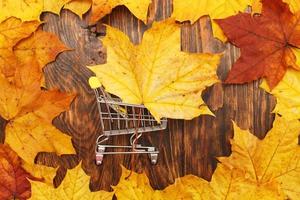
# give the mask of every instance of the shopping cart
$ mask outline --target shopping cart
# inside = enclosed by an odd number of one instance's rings
[[[160,123],[157,122],[150,113],[143,105],[139,105],[124,103],[118,98],[112,97],[109,93],[105,92],[97,77],[90,77],[89,83],[95,94],[100,117],[100,122],[102,133],[98,137],[96,141],[96,164],[101,165],[105,155],[110,154],[110,155],[119,154],[148,154],[152,164],[156,164],[157,162],[159,152],[154,146],[144,146],[137,143],[142,134],[148,132],[152,132],[166,129],[167,125],[167,119],[161,119]],[[129,139],[129,145],[116,145],[104,144],[112,136],[119,136],[121,135],[131,135]]]

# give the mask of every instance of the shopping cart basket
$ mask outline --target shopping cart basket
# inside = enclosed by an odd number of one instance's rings
[[[91,77],[89,80],[90,85],[95,94],[100,117],[100,122],[102,133],[98,137],[96,141],[96,164],[101,165],[103,161],[104,155],[111,154],[109,155],[118,154],[148,154],[152,164],[156,164],[157,162],[159,152],[154,146],[144,146],[137,143],[138,139],[142,136],[143,133],[157,131],[166,129],[167,125],[167,119],[161,119],[160,123],[157,122],[146,108],[142,105],[123,103],[119,98],[113,97],[109,93],[105,92],[97,77]],[[121,135],[131,135],[129,141],[129,145],[116,145],[104,144],[112,136],[119,136]]]

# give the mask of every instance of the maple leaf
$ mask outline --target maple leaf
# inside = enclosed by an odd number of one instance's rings
[[[57,168],[49,167],[43,165],[35,164],[30,164],[23,161],[22,163],[22,167],[29,173],[34,177],[39,180],[40,180],[44,183],[50,185],[48,186],[53,186],[53,180],[56,174],[56,172]]]
[[[22,23],[21,20],[17,19],[18,18],[11,17],[1,23],[0,24],[0,72],[6,76],[12,76],[14,73],[17,66],[17,61],[15,56],[13,52],[13,46],[14,46],[22,39],[28,37],[31,33],[35,31],[40,24],[40,23],[36,21],[26,22]]]
[[[42,11],[44,12],[47,11],[57,14],[59,14],[62,7],[66,4],[72,0],[43,0],[43,7]]]
[[[185,21],[189,21],[193,24],[196,21],[202,16],[209,15],[210,19],[220,19],[245,11],[248,5],[252,5],[250,0],[184,0],[186,1],[178,0],[173,0],[173,12],[172,17],[181,22]],[[219,26],[213,21],[212,22],[213,35],[223,41],[226,41],[226,38],[223,33]]]
[[[64,9],[68,9],[75,13],[76,14],[81,18],[82,18],[82,15],[87,12],[90,8],[92,3],[92,0],[73,0],[71,1],[64,6]]]
[[[244,177],[248,183],[252,183],[255,187],[251,188],[251,192],[260,190],[264,192],[266,198],[271,190],[274,196],[284,193],[290,199],[298,199],[294,197],[299,197],[300,191],[297,186],[300,182],[299,176],[300,170],[300,148],[298,144],[298,138],[300,127],[300,122],[297,120],[289,120],[277,116],[273,124],[273,128],[269,131],[264,139],[260,140],[246,131],[240,129],[236,126],[234,126],[235,134],[234,138],[231,143],[232,145],[232,153],[230,157],[219,158],[222,164],[236,171],[245,172],[245,176]]]
[[[290,120],[277,116],[273,124],[273,127],[262,141],[248,131],[239,129],[234,123],[234,137],[231,141],[232,149],[232,154],[228,157],[222,157],[218,158],[221,163],[218,164],[210,182],[194,176],[190,175],[177,179],[174,184],[161,191],[152,189],[145,174],[139,174],[133,173],[127,178],[129,171],[123,169],[122,176],[118,185],[113,187],[117,198],[124,199],[192,199],[196,200],[203,199],[214,199],[218,200],[223,199],[243,199],[247,200],[260,199],[272,200],[277,199],[298,199],[300,192],[299,186],[300,182],[300,148],[298,144],[298,138],[300,127],[300,122],[297,120]]]
[[[17,0],[0,0],[0,11],[1,9],[0,18],[0,22],[8,18],[13,16],[19,18],[23,21],[39,20],[39,17],[41,13],[47,11],[52,12],[58,14],[63,6],[64,5],[70,1],[71,0]]]
[[[13,49],[16,56],[20,65],[25,65],[34,61],[38,63],[41,69],[48,63],[54,61],[56,57],[59,53],[64,51],[69,50],[54,34],[39,30],[35,32],[30,36],[30,37],[25,40],[23,40],[16,45],[15,45]]]
[[[139,104],[144,104],[154,117],[158,120],[162,117],[191,119],[201,114],[211,114],[201,97],[201,93],[207,87],[219,81],[217,80],[216,71],[221,55],[201,54],[193,54],[180,51],[180,28],[172,19],[161,22],[157,22],[153,23],[152,28],[145,32],[141,44],[137,45],[132,44],[127,36],[119,30],[108,26],[106,36],[103,41],[104,44],[107,48],[108,55],[107,64],[89,67],[95,73],[108,92],[118,96],[126,103]]]
[[[204,187],[201,185],[205,185],[208,183],[204,180],[202,180],[197,177],[190,175],[177,179],[174,184],[169,186],[163,190],[154,190],[151,186],[147,177],[145,173],[140,174],[130,171],[122,166],[122,174],[119,182],[116,186],[112,186],[116,195],[117,199],[128,200],[141,200],[139,199],[147,200],[160,199],[158,200],[181,199],[192,199],[193,195],[191,194],[192,190],[191,184],[199,189]]]
[[[271,94],[275,96],[277,101],[276,105],[273,111],[274,113],[278,113],[284,117],[291,120],[294,119],[300,119],[300,72],[295,70],[288,70],[281,82],[272,90],[271,91],[265,81],[261,84],[261,87]]]
[[[28,199],[31,195],[31,186],[29,181],[28,178],[33,178],[30,174],[23,169],[21,165],[21,160],[15,152],[7,145],[0,144],[0,199],[21,199],[19,200]]]
[[[283,2],[286,2],[289,6],[292,12],[295,13],[299,11],[300,9],[300,5],[298,0],[283,0]]]
[[[138,0],[140,1],[132,0],[93,0],[91,13],[90,20],[90,24],[94,24],[95,23],[100,19],[111,12],[114,7],[122,5],[126,6],[136,17],[146,23],[149,4],[151,3],[151,0]]]
[[[288,67],[299,68],[296,64],[296,58],[291,47],[300,47],[299,28],[300,19],[299,21],[300,13],[293,15],[290,11],[287,4],[282,2],[281,0],[263,0],[263,9],[261,15],[254,15],[243,13],[224,19],[215,20],[222,28],[224,32],[231,42],[238,47],[241,48],[241,56],[233,66],[226,80],[226,83],[243,83],[253,81],[265,76],[271,89],[275,87],[283,77]]]
[[[96,192],[91,192],[89,188],[89,181],[90,177],[85,174],[81,167],[81,163],[78,166],[71,170],[68,170],[66,175],[60,186],[56,189],[44,183],[33,181],[31,181],[32,191],[32,195],[30,199],[32,200],[57,199],[62,199],[83,200],[103,200],[112,199],[113,195],[113,192],[100,191]]]
[[[300,9],[300,5],[298,0],[283,0],[283,2],[287,3],[289,6],[290,10],[294,13],[298,12]],[[252,4],[252,9],[253,13],[260,13],[261,11],[262,6],[261,4],[261,0],[253,0],[251,6]]]
[[[38,55],[38,57],[30,56],[23,62],[19,54],[16,53],[22,65],[18,66],[13,77],[7,78],[0,73],[0,88],[2,92],[0,94],[0,115],[8,121],[5,130],[5,143],[9,144],[16,153],[26,162],[30,164],[34,164],[34,158],[38,152],[55,152],[59,154],[73,154],[75,151],[72,145],[70,136],[64,135],[52,125],[52,120],[63,111],[65,111],[74,97],[72,94],[64,94],[58,91],[47,91],[41,89],[40,84],[43,77],[41,70],[41,65],[51,61],[62,49],[52,49],[50,56],[43,53],[48,51],[43,49],[41,54],[36,44],[29,43],[33,45],[27,51],[35,51],[34,55]],[[43,34],[47,34],[39,31],[35,35]],[[20,44],[24,43],[27,44],[25,39]],[[26,53],[21,55],[26,57]],[[32,41],[31,36],[28,40]]]

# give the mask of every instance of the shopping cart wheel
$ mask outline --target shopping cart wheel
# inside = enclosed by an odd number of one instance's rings
[[[96,156],[96,161],[95,159],[96,165],[101,165],[102,164],[104,155],[102,154],[97,153]]]
[[[150,153],[149,156],[151,163],[151,164],[155,165],[157,162],[158,158],[158,154],[156,153]]]
[[[105,147],[101,145],[98,145],[96,155],[96,165],[101,165],[103,161],[104,156],[103,152],[105,152]]]

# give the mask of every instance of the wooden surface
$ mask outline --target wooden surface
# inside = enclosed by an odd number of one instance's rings
[[[167,130],[156,134],[146,134],[142,140],[143,144],[151,143],[159,148],[160,152],[158,164],[153,166],[146,155],[135,157],[134,171],[146,171],[152,186],[157,189],[161,189],[174,182],[175,178],[190,174],[197,175],[209,180],[216,166],[216,156],[230,155],[229,139],[233,136],[232,119],[242,128],[248,128],[258,137],[263,138],[265,134],[271,127],[274,116],[270,113],[275,105],[274,99],[259,88],[259,81],[243,85],[223,85],[219,83],[207,89],[203,95],[204,99],[216,116],[201,116],[191,121],[175,120],[169,120]],[[72,168],[81,161],[85,172],[91,176],[91,182],[90,186],[93,191],[101,189],[110,190],[110,185],[116,185],[120,176],[120,163],[130,169],[131,156],[106,156],[102,166],[95,166],[94,161],[94,154],[95,140],[100,131],[100,125],[94,95],[87,83],[88,78],[93,74],[84,66],[105,63],[105,49],[95,36],[103,36],[105,32],[100,23],[93,27],[88,27],[85,21],[68,11],[63,10],[60,17],[46,12],[42,18],[45,22],[43,29],[57,34],[62,41],[73,50],[60,54],[55,62],[44,68],[45,75],[48,88],[57,88],[67,92],[75,92],[79,95],[72,104],[69,112],[62,114],[53,122],[59,129],[72,136],[72,141],[78,155],[65,155],[60,157],[47,153],[41,153],[36,157],[36,162],[52,166],[59,166],[58,173],[55,179],[55,185],[58,185],[64,176],[67,168]],[[219,79],[224,80],[232,64],[239,56],[239,50],[229,44],[225,45],[213,38],[210,21],[207,17],[203,17],[193,25],[182,23],[182,50],[192,52],[225,52],[218,70]],[[171,2],[167,0],[154,0],[149,9],[149,25],[145,25],[134,17],[124,6],[116,7],[111,14],[101,21],[118,28],[126,33],[134,43],[140,42],[144,31],[150,27],[153,20],[161,20],[170,16],[172,8]],[[124,136],[112,140],[112,144],[126,144],[128,137]],[[4,137],[3,130],[4,126],[3,121],[0,125],[0,136]]]

